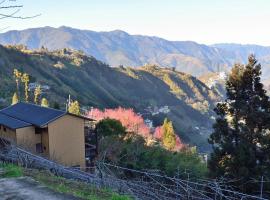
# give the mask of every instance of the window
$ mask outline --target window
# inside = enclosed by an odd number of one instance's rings
[[[41,134],[45,132],[48,132],[48,127],[44,128],[40,128],[36,127],[35,130],[35,134]]]
[[[3,127],[4,132],[6,132],[6,127]]]
[[[39,153],[43,153],[42,144],[41,143],[37,143],[36,146],[36,152]]]
[[[41,134],[42,132],[42,128],[35,128],[35,134]]]

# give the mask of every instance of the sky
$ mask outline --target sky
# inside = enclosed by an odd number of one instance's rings
[[[270,0],[17,0],[17,4],[23,4],[24,6],[18,15],[27,16],[35,15],[40,13],[41,16],[31,19],[24,20],[12,19],[1,19],[2,29],[9,27],[3,31],[16,29],[17,30],[36,27],[50,26],[54,27],[65,26],[96,31],[109,31],[118,29],[133,34],[147,35],[161,37],[168,40],[181,41],[189,40],[204,44],[225,43],[258,44],[270,47]]]

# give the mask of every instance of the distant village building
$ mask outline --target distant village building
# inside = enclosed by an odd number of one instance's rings
[[[50,90],[50,86],[46,85],[42,85],[38,83],[34,82],[36,83],[29,83],[28,88],[29,86],[29,91],[33,91],[39,86],[40,86],[42,91]]]
[[[170,112],[170,110],[168,106],[164,106],[160,108],[159,107],[159,112],[162,113],[166,114]]]
[[[152,116],[160,114],[160,113],[167,114],[170,112],[169,106],[165,105],[166,106],[157,107],[159,106],[155,106],[153,107],[149,106],[145,109],[145,113],[146,112],[152,115]]]
[[[144,121],[147,126],[151,129],[153,128],[153,121],[149,119],[145,119]]]
[[[6,108],[0,111],[0,139],[6,143],[11,144],[15,144],[24,148],[34,153],[56,161],[64,165],[68,166],[85,167],[88,160],[89,153],[86,147],[86,134],[90,133],[85,131],[89,129],[89,125],[94,121],[85,117],[72,114],[59,110],[48,108],[26,103],[19,103]]]

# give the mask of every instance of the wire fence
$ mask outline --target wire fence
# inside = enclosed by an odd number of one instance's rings
[[[50,170],[55,175],[88,183],[100,188],[110,188],[122,194],[131,195],[134,199],[157,200],[173,200],[177,199],[198,200],[196,199],[207,200],[213,199],[218,200],[265,200],[269,198],[262,194],[259,196],[251,195],[239,192],[230,186],[232,182],[236,182],[239,180],[203,180],[205,179],[193,180],[189,179],[188,173],[186,179],[181,179],[177,177],[170,177],[163,174],[157,170],[142,171],[119,166],[109,163],[101,162],[97,162],[96,169],[94,174],[88,173],[89,168],[69,168],[52,161],[36,155],[14,146],[5,149],[0,149],[0,160],[7,162],[12,162],[20,165],[26,168],[34,168],[46,170]]]
[[[140,192],[142,196],[148,196],[152,194],[152,199],[206,199],[213,199],[217,200],[226,199],[234,200],[241,199],[268,199],[267,197],[250,195],[242,193],[237,191],[232,187],[230,183],[240,181],[238,180],[204,180],[202,179],[194,181],[188,179],[181,179],[174,177],[170,177],[156,173],[145,171],[141,171],[118,166],[108,163],[99,163],[98,165],[107,176],[111,176],[122,179],[126,180],[132,184],[135,183],[141,186],[138,188],[130,188],[136,193]]]

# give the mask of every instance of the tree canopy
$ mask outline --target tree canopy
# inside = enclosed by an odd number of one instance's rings
[[[123,135],[127,132],[126,131],[125,127],[123,127],[120,121],[115,119],[105,118],[97,123],[96,128],[98,135],[105,136],[116,136]]]
[[[162,142],[165,148],[169,150],[173,150],[175,148],[176,144],[176,137],[173,127],[172,122],[170,121],[166,118],[165,118],[162,128],[163,129]]]
[[[46,98],[42,98],[41,102],[41,106],[44,107],[49,107],[49,103],[47,99]]]
[[[73,114],[80,115],[80,106],[78,101],[73,101],[75,102],[71,102],[68,109],[68,112]]]
[[[17,104],[19,101],[17,93],[15,92],[12,98],[12,105]]]
[[[270,118],[270,105],[269,98],[266,93],[261,82],[261,67],[256,60],[254,54],[248,57],[248,64],[245,65],[237,64],[233,67],[226,83],[227,97],[226,102],[218,103],[215,109],[217,116],[216,121],[213,127],[214,131],[210,136],[209,141],[213,147],[213,152],[210,159],[209,166],[212,176],[218,177],[223,176],[231,178],[238,178],[244,181],[251,178],[258,179],[262,176],[265,175],[269,177],[270,173],[269,163],[270,161],[270,126],[269,122]]]

